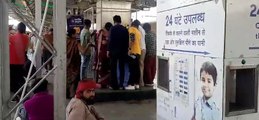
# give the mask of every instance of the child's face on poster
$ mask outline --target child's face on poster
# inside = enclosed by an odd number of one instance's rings
[[[202,71],[201,74],[201,87],[204,97],[208,99],[212,97],[214,90],[214,83],[212,75],[208,74],[206,71]]]

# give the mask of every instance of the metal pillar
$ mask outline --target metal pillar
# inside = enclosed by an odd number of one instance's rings
[[[101,0],[101,12],[100,10],[101,14],[101,26],[100,24],[101,28],[103,28],[102,23],[103,19],[102,21],[103,17],[103,14],[102,16],[103,12],[103,0]],[[97,23],[96,22],[96,24],[97,24]]]
[[[65,116],[66,110],[65,112],[66,104],[66,2],[59,0],[53,0],[53,4],[54,6],[53,10],[54,14],[53,24],[54,28],[54,49],[55,47],[57,51],[57,55],[55,59],[54,60],[55,63],[58,67],[55,72],[54,83],[54,111],[55,111],[54,115],[54,119],[57,120],[65,120]]]
[[[42,0],[35,0],[35,22],[36,28],[40,30],[42,17],[42,8],[41,6]],[[40,69],[38,68],[40,67],[42,62],[41,61],[41,53],[42,55],[41,47],[39,47],[38,50],[38,52],[35,59],[36,63],[36,69]],[[37,75],[35,76],[40,77],[42,72],[41,73],[41,69],[37,74]],[[36,39],[36,41],[39,41],[39,39]]]
[[[3,0],[0,0],[0,37],[1,35],[0,42],[0,119],[2,120],[4,116],[5,113],[8,112],[6,103],[8,99],[10,96],[10,76],[9,57],[9,51],[8,28],[8,8],[6,4],[5,4]]]

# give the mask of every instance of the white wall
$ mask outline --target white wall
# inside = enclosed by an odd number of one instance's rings
[[[120,15],[122,20],[122,25],[126,26],[127,25],[130,23],[130,19],[131,11],[130,13],[131,6],[131,2],[127,2],[113,1],[100,1],[96,3],[97,8],[96,15],[96,26],[97,30],[101,29],[105,24],[106,22],[110,22],[113,23],[113,16],[116,15]],[[101,4],[102,2],[102,5]],[[101,8],[102,7],[102,10]]]
[[[145,22],[149,23],[156,22],[157,18],[157,9],[158,8],[154,7],[146,11],[142,10],[143,11],[134,12],[131,14],[131,18],[134,20],[137,19],[142,23],[147,23]]]
[[[8,24],[11,25],[16,26],[21,22],[9,16],[9,19]]]

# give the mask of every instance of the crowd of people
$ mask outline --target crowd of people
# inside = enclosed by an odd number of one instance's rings
[[[80,34],[80,40],[77,40],[77,35],[76,30],[72,29],[68,29],[67,36],[67,97],[73,97],[76,91],[76,86],[80,80],[96,80],[97,84],[98,82],[102,88],[110,88],[116,90],[122,89],[127,90],[132,90],[139,89],[144,86],[152,86],[153,82],[156,72],[156,38],[155,34],[151,30],[151,25],[148,23],[141,25],[140,21],[134,20],[129,28],[121,25],[122,21],[120,16],[117,15],[113,17],[114,25],[108,21],[103,28],[97,32],[96,31],[90,32],[91,25],[91,21],[87,19],[84,22],[84,27]]]
[[[101,85],[102,88],[111,88],[115,90],[122,89],[130,90],[137,89],[144,86],[152,86],[156,71],[156,36],[151,30],[151,25],[148,23],[141,25],[140,21],[136,20],[132,21],[131,26],[127,28],[121,25],[122,21],[120,16],[117,15],[113,17],[114,25],[108,21],[103,28],[97,32],[95,31],[91,33],[90,30],[92,22],[88,19],[84,20],[84,27],[80,34],[77,33],[75,29],[67,29],[67,98],[70,98],[74,96],[77,84],[81,80],[94,80]],[[17,32],[10,28],[10,58],[11,80],[11,88],[14,93],[24,82],[24,78],[28,71],[30,61],[26,54],[35,52],[35,38],[33,34],[26,35],[26,27],[23,23],[19,23]],[[42,64],[49,60],[45,66],[46,73],[54,67],[51,58],[52,54],[46,47],[42,45]],[[53,46],[53,29],[44,32],[43,39]],[[21,73],[21,75],[12,75],[17,73]],[[79,41],[76,36],[81,36]],[[27,61],[27,69],[24,67]]]
[[[97,113],[92,105],[92,101],[95,94],[94,89],[102,87],[103,88],[110,88],[114,90],[137,90],[144,86],[153,86],[153,82],[156,72],[156,36],[151,30],[151,26],[148,22],[142,25],[139,20],[133,20],[129,28],[122,25],[121,17],[116,14],[113,18],[114,25],[108,21],[101,30],[90,32],[91,25],[91,21],[87,19],[84,20],[84,28],[79,35],[75,29],[67,29],[66,51],[67,57],[66,94],[66,98],[73,98],[67,107],[67,119],[70,120],[76,119],[81,120],[103,120],[103,118]],[[35,52],[35,39],[34,35],[26,34],[26,27],[24,23],[19,23],[16,31],[9,26],[10,67],[11,91],[14,94],[25,82],[24,76],[25,78],[28,74],[29,66],[31,62],[26,54]],[[45,107],[46,101],[53,104],[53,96],[47,93],[47,86],[48,82],[44,80],[40,87],[34,91],[34,95],[24,103],[24,108],[26,112],[28,119],[32,120],[40,118],[44,116],[47,120],[52,120],[53,114],[51,114],[53,107]],[[47,43],[53,46],[53,29],[48,29],[42,36]],[[52,55],[50,51],[48,51],[46,47],[42,46],[42,64],[48,61]],[[45,66],[46,73],[54,67],[51,59]],[[50,111],[45,113],[37,112],[37,108],[31,106],[38,106],[39,102],[42,105],[42,109]],[[38,83],[40,79],[35,79],[34,85]],[[76,36],[80,36],[80,40],[78,40]],[[36,70],[34,65],[33,73]],[[14,100],[18,101],[19,96]]]

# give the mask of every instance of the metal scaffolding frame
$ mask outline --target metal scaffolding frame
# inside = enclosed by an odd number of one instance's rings
[[[43,28],[47,10],[47,4],[45,10],[45,11],[40,29],[37,29],[22,13],[17,6],[13,5],[10,0],[0,0],[0,16],[1,14],[0,23],[0,36],[4,39],[0,39],[0,81],[1,90],[0,93],[0,107],[2,108],[0,114],[0,119],[9,119],[14,110],[16,110],[16,113],[13,119],[15,119],[17,115],[18,109],[20,105],[31,92],[40,85],[43,80],[52,72],[56,69],[54,79],[54,109],[55,111],[54,116],[55,120],[60,120],[65,119],[65,113],[66,99],[65,95],[66,89],[66,38],[65,32],[66,33],[65,29],[66,21],[64,21],[66,17],[66,3],[59,0],[53,0],[54,10],[53,8],[54,14],[54,18],[53,22],[54,26],[54,48],[47,42],[43,41],[41,36]],[[9,103],[8,99],[10,95],[10,79],[9,56],[8,23],[8,11],[7,4],[21,21],[30,29],[39,40],[37,41],[36,50],[33,56],[32,63],[27,77],[24,86],[20,88],[19,92],[23,89],[22,95],[19,103],[14,106],[7,114],[8,109],[9,109],[6,103]],[[45,75],[40,82],[25,95],[25,91],[28,83],[44,66],[41,66],[32,77],[31,72],[33,65],[35,61],[35,57],[38,49],[41,44],[42,44],[53,54],[51,58],[42,65],[45,64],[55,56],[55,64],[54,68]],[[48,4],[49,0],[47,0]]]

